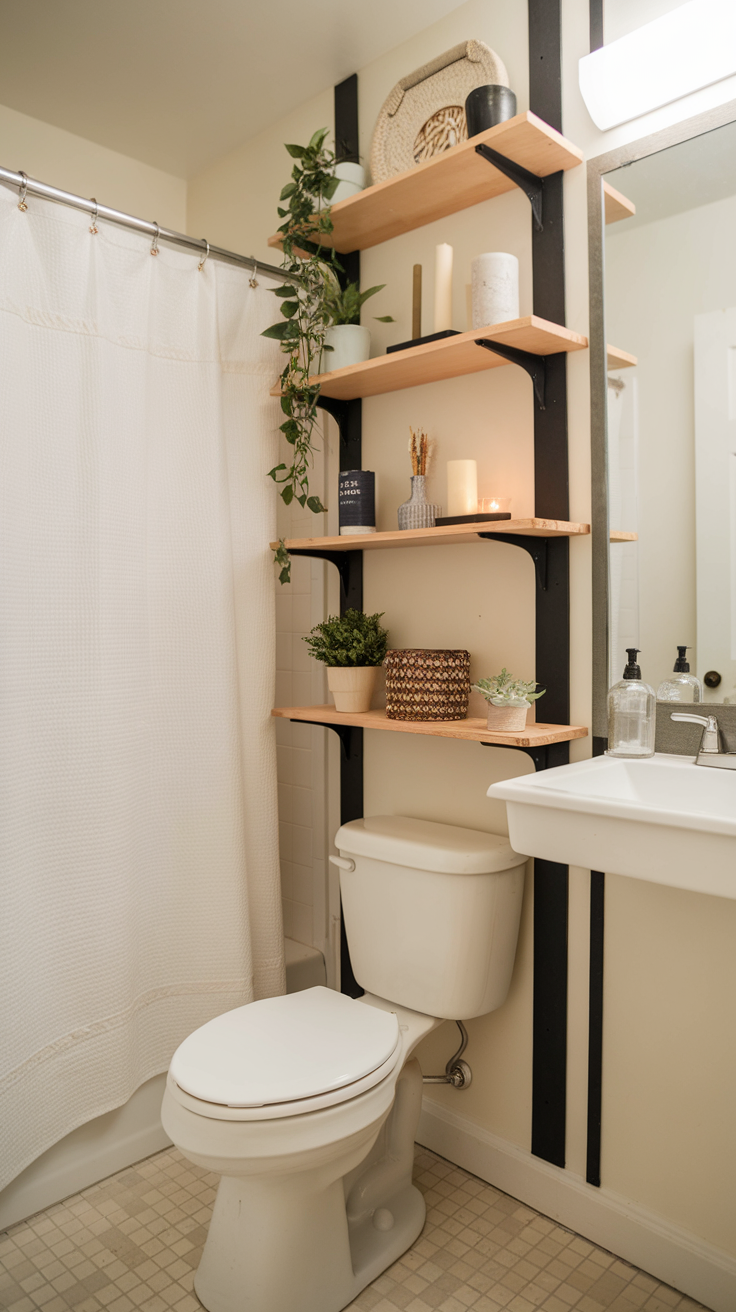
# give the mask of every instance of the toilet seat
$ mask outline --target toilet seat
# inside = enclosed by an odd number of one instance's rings
[[[252,1003],[214,1018],[184,1040],[172,1058],[168,1085],[175,1097],[189,1109],[214,1119],[263,1120],[299,1115],[350,1100],[384,1080],[394,1069],[403,1054],[399,1022],[395,1012],[369,1007],[323,986]]]

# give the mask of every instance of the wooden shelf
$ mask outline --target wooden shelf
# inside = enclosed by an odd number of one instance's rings
[[[609,344],[606,349],[607,351],[607,366],[608,370],[617,370],[636,366],[638,363],[637,357]]]
[[[635,215],[636,211],[635,204],[604,180],[603,185],[605,224],[607,225]]]
[[[590,524],[535,518],[491,522],[476,525],[443,526],[411,530],[393,530],[360,535],[327,536],[287,539],[285,545],[288,551],[311,551],[348,552],[354,550],[374,550],[476,543],[482,540],[481,534],[510,534],[540,538],[588,536],[590,532]],[[610,538],[611,543],[637,540],[638,534],[611,529]],[[275,551],[279,542],[271,542],[270,548]]]
[[[527,112],[485,131],[437,156],[335,204],[332,208],[333,233],[322,240],[342,253],[366,249],[515,188],[512,181],[475,152],[476,145],[485,144],[540,178],[578,166],[584,159],[582,152],[534,114]],[[269,247],[280,247],[280,233],[269,238]]]
[[[352,714],[337,712],[332,704],[324,706],[275,708],[271,716],[285,719],[325,724],[347,725],[361,728],[448,738],[520,747],[539,747],[555,743],[586,737],[589,729],[581,726],[530,724],[520,733],[499,733],[489,731],[484,718],[480,717],[454,721],[403,721],[387,719],[385,709]]]
[[[486,338],[540,356],[577,351],[587,348],[587,338],[532,314],[524,318],[471,331],[371,359],[362,363],[311,377],[310,382],[320,387],[323,396],[344,400],[369,397],[508,365],[508,360],[477,345],[477,339]],[[270,394],[279,395],[279,389],[276,385]]]

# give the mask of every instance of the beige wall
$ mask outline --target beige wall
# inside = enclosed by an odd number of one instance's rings
[[[736,1253],[726,1200],[734,1173],[732,1113],[733,1072],[723,1046],[733,1029],[732,908],[714,900],[610,877],[607,919],[603,1158],[603,1186],[714,1244]],[[531,562],[512,547],[489,544],[365,556],[365,608],[384,611],[393,645],[468,647],[474,678],[506,664],[525,677],[534,676],[534,589]],[[521,371],[508,368],[368,400],[363,406],[364,466],[377,472],[379,529],[395,526],[396,507],[408,495],[407,429],[423,424],[437,443],[430,490],[434,500],[446,502],[445,463],[460,456],[477,459],[481,491],[510,493],[513,513],[531,514],[533,416],[530,384]],[[490,782],[533,768],[523,754],[436,739],[366,734],[365,814],[405,813],[504,833],[504,807],[485,798]],[[425,308],[432,305],[434,246],[447,240],[455,247],[454,326],[465,328],[465,289],[472,255],[487,249],[510,250],[521,258],[521,313],[531,310],[530,227],[527,201],[516,191],[363,253],[363,285],[388,284],[363,313],[373,335],[373,355],[410,336],[411,268],[418,261],[424,268]],[[512,991],[503,1009],[469,1024],[474,1083],[465,1094],[435,1087],[425,1095],[498,1138],[528,1149],[531,1105],[531,890],[529,885]],[[302,141],[332,118],[332,94],[328,91],[194,180],[189,190],[190,228],[240,249],[270,258],[264,239],[275,228],[276,196],[289,171],[283,141]],[[460,40],[477,36],[502,54],[523,110],[528,104],[526,4],[470,0],[454,13],[359,73],[360,152],[368,159],[372,127],[381,104],[398,77]],[[570,896],[568,1168],[581,1177],[585,1172],[587,1065],[588,876],[573,869]],[[727,93],[710,90],[603,135],[592,126],[577,89],[577,59],[588,51],[588,7],[585,0],[563,0],[564,129],[591,156],[698,111]],[[572,720],[590,723],[590,604],[589,543],[571,542],[572,620]],[[583,353],[568,357],[571,519],[589,520],[590,497],[588,360]],[[587,332],[588,307],[585,169],[565,174],[568,327]],[[455,1044],[455,1031],[449,1023],[425,1041],[420,1054],[426,1070],[441,1070]],[[337,478],[333,433],[327,482],[333,500]],[[586,742],[572,745],[572,759],[590,753]],[[396,324],[376,324],[372,315],[391,313]]]
[[[176,231],[186,232],[186,181],[54,126],[0,105],[0,166],[16,171],[22,170],[31,177],[81,196],[96,196],[100,203],[145,218],[149,218]]]

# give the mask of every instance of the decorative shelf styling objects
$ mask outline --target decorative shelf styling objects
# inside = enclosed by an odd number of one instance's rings
[[[381,613],[370,615],[351,607],[340,616],[332,616],[315,626],[304,639],[313,657],[326,665],[329,691],[333,694],[336,712],[364,712],[369,709],[377,677],[377,671],[386,656],[388,631],[380,625]]]
[[[388,651],[384,663],[386,682],[386,715],[388,719],[410,721],[451,721],[464,719],[467,713],[470,690],[470,652],[462,650],[400,649]]]
[[[478,146],[486,146],[512,165],[516,165],[539,180],[580,165],[584,158],[583,152],[552,127],[532,112],[525,112],[388,179],[374,184],[356,195],[334,205],[331,212],[333,228],[327,239],[342,254],[366,249],[514,189],[519,183],[478,152]],[[269,239],[269,246],[278,247],[281,238],[277,234]]]
[[[506,323],[519,318],[519,262],[517,257],[507,252],[486,252],[475,257],[471,263],[472,329],[500,323]]]
[[[543,695],[545,690],[535,691],[538,685],[535,681],[524,681],[513,677],[504,667],[498,675],[478,680],[472,687],[482,695],[487,703],[487,722],[489,730],[501,733],[523,731],[526,725],[526,716],[533,702]]]
[[[516,116],[517,102],[516,96],[509,86],[496,84],[488,84],[474,88],[465,99],[465,112],[468,136],[470,138]]]
[[[375,533],[375,475],[373,471],[360,470],[340,471],[338,478],[338,507],[339,529],[341,536],[351,536]]]
[[[410,428],[409,449],[412,467],[410,499],[398,507],[398,526],[400,531],[433,527],[441,507],[429,502],[426,495],[426,479],[429,465],[430,443],[426,433],[422,429],[416,433]]]
[[[340,714],[331,705],[316,705],[308,707],[279,707],[272,711],[273,716],[299,722],[329,726],[352,726],[357,728],[419,734],[504,746],[513,746],[528,750],[587,737],[588,729],[583,726],[539,723],[528,725],[521,733],[501,734],[489,730],[483,717],[472,717],[456,721],[408,721],[388,719],[385,710],[372,710],[362,714]]]
[[[543,394],[544,357],[587,349],[587,337],[533,314],[509,323],[487,326],[372,359],[351,367],[310,377],[310,386],[319,386],[322,396],[339,400],[350,400],[378,395],[515,363],[527,369],[537,369]],[[278,386],[272,390],[272,395],[280,395]]]
[[[508,74],[501,58],[483,42],[470,39],[442,53],[421,67],[404,76],[392,89],[382,106],[375,125],[371,147],[371,174],[378,183],[439,155],[468,137],[464,106],[467,96],[475,88],[489,83],[508,84]]]

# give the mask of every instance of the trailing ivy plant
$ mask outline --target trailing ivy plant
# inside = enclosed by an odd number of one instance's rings
[[[343,290],[338,283],[327,288],[325,294],[325,307],[327,311],[329,324],[340,325],[358,325],[360,321],[360,310],[365,301],[382,290],[386,284],[377,285],[361,293],[358,283],[349,283]],[[374,316],[380,322],[394,322],[393,316]]]
[[[278,340],[288,359],[281,376],[281,408],[285,418],[280,429],[292,449],[291,464],[281,462],[268,473],[281,488],[280,495],[287,506],[295,501],[317,514],[327,510],[318,496],[309,494],[309,471],[313,462],[314,436],[319,388],[309,384],[310,376],[318,372],[325,332],[330,320],[325,296],[338,286],[335,270],[339,268],[332,248],[322,242],[333,230],[330,201],[339,183],[334,174],[334,154],[324,146],[328,128],[315,131],[307,146],[287,144],[285,148],[294,161],[290,182],[282,188],[278,213],[283,221],[278,230],[282,237],[283,270],[294,278],[273,290],[280,300],[281,320],[264,331],[263,336]],[[290,562],[282,539],[276,557],[282,583],[290,581]]]

